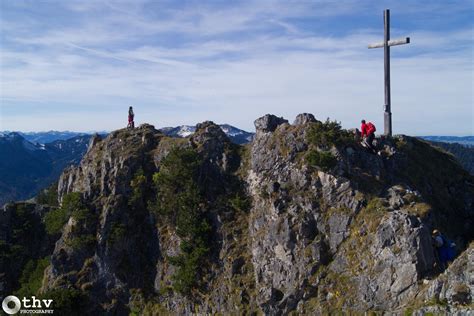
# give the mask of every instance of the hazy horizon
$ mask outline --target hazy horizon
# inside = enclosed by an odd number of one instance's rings
[[[24,131],[26,130],[0,130],[0,133],[16,132],[23,133],[46,133],[50,132],[67,133],[67,132],[72,133],[95,134],[93,133],[110,133],[115,130],[90,130],[86,131],[76,130],[36,130],[34,131],[30,130]],[[460,137],[458,138],[465,137],[474,137],[474,134],[449,135],[435,134],[428,135],[422,134],[417,135],[409,135],[407,136],[420,137]],[[173,128],[185,125],[190,126],[195,126],[201,122],[194,124],[184,124],[173,126],[156,126],[152,124],[156,129],[169,128]],[[238,126],[231,125],[233,124],[213,122],[219,125],[230,125],[234,127],[242,130],[246,132],[255,133],[255,127],[251,130],[241,128]],[[376,131],[377,135],[384,133]],[[121,127],[120,130],[127,127]],[[150,124],[145,122],[142,124]]]

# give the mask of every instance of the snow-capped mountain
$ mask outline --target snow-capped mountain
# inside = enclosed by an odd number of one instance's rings
[[[240,129],[230,125],[226,124],[221,124],[220,127],[234,143],[240,144],[244,144],[252,141],[254,134]],[[182,125],[183,126],[161,128],[161,131],[168,136],[175,137],[187,137],[193,134],[196,130],[196,126]]]
[[[195,126],[183,125],[182,126],[174,127],[165,127],[160,130],[165,134],[165,135],[173,137],[187,137],[191,135],[195,132],[196,128]]]

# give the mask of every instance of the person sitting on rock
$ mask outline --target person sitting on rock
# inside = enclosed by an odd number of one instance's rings
[[[374,150],[373,142],[375,135],[375,133],[376,129],[374,124],[370,122],[366,123],[366,121],[362,119],[361,124],[361,135],[363,143],[365,142],[370,149]]]
[[[447,268],[449,262],[453,260],[455,256],[455,244],[449,240],[436,229],[434,229],[432,233],[433,244],[436,249],[440,265],[440,269],[443,270]]]
[[[133,107],[131,106],[129,107],[128,120],[128,126],[126,127],[131,128],[133,129],[134,127],[134,116]]]

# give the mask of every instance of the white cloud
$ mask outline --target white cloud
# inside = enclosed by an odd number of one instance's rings
[[[346,127],[357,126],[362,116],[382,126],[383,76],[382,50],[367,50],[367,44],[380,40],[380,30],[354,29],[349,35],[333,37],[302,29],[288,19],[309,15],[331,16],[350,13],[357,2],[344,2],[337,7],[326,1],[319,3],[320,11],[308,10],[309,1],[292,3],[258,1],[238,7],[213,9],[203,5],[194,10],[163,9],[165,14],[154,17],[144,11],[144,3],[114,2],[98,4],[94,2],[74,2],[67,6],[70,10],[91,16],[84,19],[79,27],[66,27],[61,29],[38,31],[31,36],[13,36],[18,46],[2,47],[1,64],[1,95],[4,121],[2,129],[47,129],[99,130],[121,128],[127,107],[132,103],[136,109],[138,122],[146,120],[158,126],[190,124],[209,119],[222,123],[230,123],[251,130],[254,119],[266,113],[282,115],[291,120],[300,112],[311,112],[321,119],[328,117],[341,120]],[[393,112],[396,132],[423,134],[474,134],[472,111],[472,46],[463,46],[458,50],[438,52],[439,47],[459,46],[473,30],[413,31],[411,45],[394,48],[392,55]],[[56,113],[40,112],[33,114],[16,109],[27,104],[61,104],[68,108],[64,110],[58,106]],[[222,35],[242,31],[250,33],[237,39]],[[172,37],[175,33],[188,38],[182,42],[175,42]],[[93,15],[108,9],[106,16],[99,19]],[[423,52],[423,55],[402,53],[404,50]],[[261,31],[276,28],[283,32],[271,33]]]

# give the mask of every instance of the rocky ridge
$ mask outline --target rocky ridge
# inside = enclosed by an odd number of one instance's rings
[[[355,142],[352,135],[332,122],[320,122],[310,114],[300,114],[291,125],[285,119],[267,115],[255,121],[256,135],[248,146],[233,145],[220,127],[211,122],[200,123],[192,137],[180,139],[167,137],[147,124],[133,130],[117,130],[104,138],[96,137],[91,140],[87,152],[79,166],[67,169],[61,176],[58,186],[58,199],[63,202],[66,196],[75,192],[81,196],[85,212],[69,217],[61,231],[44,274],[40,293],[58,289],[75,289],[87,296],[91,303],[85,313],[119,314],[176,312],[182,314],[230,313],[247,314],[260,311],[268,315],[284,315],[294,312],[311,315],[342,311],[351,312],[377,311],[410,312],[462,312],[472,309],[472,280],[468,271],[472,256],[474,180],[451,157],[415,138],[401,136],[380,142],[380,156],[367,152]],[[169,154],[177,148],[193,150],[200,158],[198,184],[202,191],[201,212],[211,226],[209,250],[199,275],[200,283],[188,294],[173,290],[177,268],[171,258],[183,252],[179,228],[171,224],[167,217],[153,211],[149,203],[157,203],[155,174],[160,172]],[[445,273],[439,274],[430,234],[434,227],[446,232],[456,243],[461,254]]]

